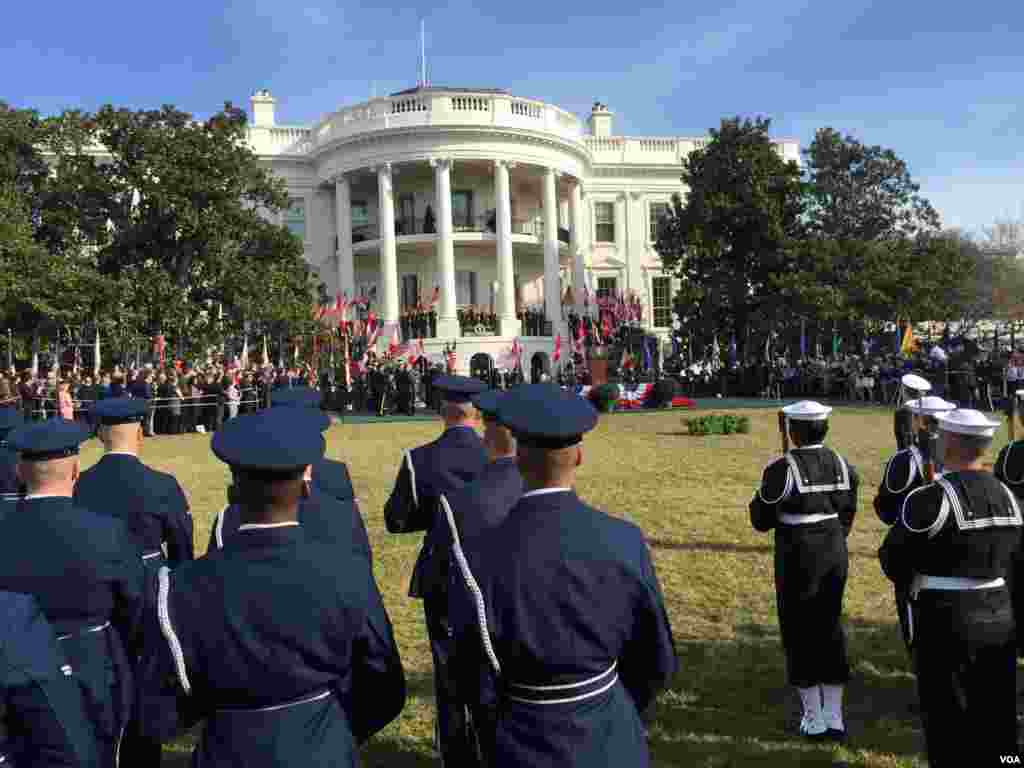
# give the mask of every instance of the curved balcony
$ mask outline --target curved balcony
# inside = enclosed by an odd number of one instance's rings
[[[390,129],[435,126],[484,126],[545,132],[573,142],[582,142],[584,131],[582,123],[575,115],[553,105],[504,93],[427,88],[375,99],[341,109],[322,118],[303,138],[291,136],[296,151],[312,152],[338,141],[365,133]]]
[[[473,223],[466,225],[454,225],[453,230],[453,242],[471,242],[496,241],[496,233],[493,212],[475,218]],[[426,242],[433,242],[437,236],[436,229],[432,228],[427,232],[422,219],[395,219],[396,245]],[[512,219],[512,242],[517,243],[539,245],[543,245],[544,227],[542,218]],[[355,227],[352,232],[353,253],[362,253],[377,250],[380,245],[380,234],[376,227]],[[559,251],[565,251],[570,243],[570,234],[568,229],[558,228]],[[339,246],[335,236],[334,246],[336,252]]]

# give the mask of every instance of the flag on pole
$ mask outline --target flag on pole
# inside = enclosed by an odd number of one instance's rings
[[[247,368],[249,364],[248,339],[247,335],[246,335],[243,342],[243,346],[240,359],[240,366],[243,368]]]
[[[900,350],[901,354],[910,355],[917,351],[918,343],[914,335],[912,324],[908,321],[905,328]]]
[[[806,358],[807,352],[806,322],[802,317],[801,322],[800,349],[800,355],[801,359]]]
[[[440,290],[439,286],[435,286],[433,292],[429,305],[430,307],[434,307],[438,303],[440,295]]]
[[[650,370],[653,366],[652,354],[648,343],[649,340],[646,336],[643,340],[644,364],[644,370]]]
[[[268,344],[266,334],[263,338],[262,357],[262,365],[266,366],[270,364],[270,360],[268,348]]]
[[[154,354],[159,360],[161,368],[164,366],[165,350],[166,344],[164,335],[160,334],[154,338]]]
[[[388,348],[388,353],[394,357],[402,354],[401,349],[402,348],[400,332],[398,324],[397,323],[392,325]]]
[[[554,344],[553,361],[558,362],[561,357],[561,338],[559,333],[556,337]]]
[[[622,358],[621,367],[628,370],[633,368],[635,364],[633,357],[630,351],[627,349],[623,354]]]

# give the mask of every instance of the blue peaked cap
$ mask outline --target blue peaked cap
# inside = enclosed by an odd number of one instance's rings
[[[109,398],[96,402],[92,409],[92,413],[99,419],[102,424],[111,425],[134,423],[140,423],[145,419],[147,406],[146,400],[136,398],[119,397],[115,398]]]
[[[79,445],[87,440],[92,434],[78,423],[58,418],[53,418],[45,421],[28,423],[11,431],[7,438],[8,447],[19,452],[24,460],[33,461],[44,461],[69,457],[79,453]]]
[[[240,416],[229,420],[214,434],[211,444],[212,451],[221,460],[233,467],[245,470],[280,472],[298,470],[315,463],[323,457],[326,445],[320,429],[322,421],[318,412],[302,408],[278,408]]]
[[[320,431],[324,431],[330,427],[330,418],[320,409],[321,403],[321,392],[307,387],[296,387],[298,388],[285,389],[272,393],[271,400],[271,407],[282,407],[310,409],[312,413],[316,413],[320,421]]]
[[[499,402],[505,393],[498,390],[489,389],[474,395],[471,398],[473,405],[486,417],[490,419],[496,419]]]
[[[506,392],[498,401],[497,421],[510,429],[520,442],[552,450],[571,446],[580,442],[583,434],[593,429],[598,421],[598,412],[586,399],[550,383],[521,385]]]
[[[434,378],[432,386],[440,391],[443,399],[448,402],[459,403],[471,402],[472,396],[487,390],[487,386],[477,378],[454,375],[444,375]]]

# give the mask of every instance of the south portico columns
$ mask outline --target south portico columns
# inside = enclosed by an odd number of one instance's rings
[[[513,248],[511,226],[511,206],[509,170],[516,164],[501,160],[495,160],[495,178],[497,253],[497,259],[499,294],[497,303],[499,314],[497,331],[500,336],[519,336],[521,331],[521,324],[516,316]]]
[[[457,315],[451,190],[451,158],[431,158],[430,163],[434,170],[435,201],[438,214],[437,226],[438,230],[436,243],[437,251],[437,271],[440,282],[440,296],[437,327],[437,338],[448,338],[460,336],[460,328]]]
[[[573,273],[574,301],[579,312],[583,310],[585,298],[585,271],[584,250],[582,234],[583,216],[583,192],[581,182],[577,179],[571,183],[569,199],[570,235],[570,254],[573,266]]]
[[[351,214],[351,190],[349,178],[343,174],[335,178],[335,189],[337,249],[336,253],[337,263],[338,292],[351,301],[355,299],[355,290]]]
[[[544,231],[543,241],[544,257],[544,269],[543,290],[546,321],[551,323],[553,335],[562,333],[562,320],[559,261],[557,196],[556,181],[559,172],[549,167],[544,171],[543,190],[543,209]]]
[[[383,163],[377,167],[380,235],[380,266],[382,294],[382,318],[385,323],[398,323],[398,313],[399,305],[396,243],[392,175],[392,163]]]

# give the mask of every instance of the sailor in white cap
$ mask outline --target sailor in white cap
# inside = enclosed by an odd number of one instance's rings
[[[879,518],[885,525],[890,526],[897,522],[902,511],[904,502],[909,494],[930,481],[927,477],[926,458],[921,449],[916,443],[911,443],[908,447],[898,451],[887,462],[874,504],[874,508]],[[957,405],[936,396],[925,396],[905,403],[903,409],[912,416],[911,433],[916,436],[923,431],[934,432],[937,428],[937,416],[955,410]],[[896,584],[894,598],[904,643],[910,648],[910,632],[907,606],[909,601],[909,584]],[[934,460],[933,455],[927,458]]]
[[[1000,452],[994,466],[995,477],[1008,486],[1019,501],[1024,500],[1024,440],[1014,440],[1014,419],[1021,417],[1024,421],[1024,416],[1019,407],[1020,402],[1024,397],[1024,389],[1015,391],[1010,411],[1008,424],[1010,435],[1010,441]]]
[[[878,555],[884,572],[895,584],[911,583],[910,623],[912,650],[930,767],[997,764],[996,756],[1016,755],[1016,643],[1015,618],[1006,578],[1021,558],[1023,529],[1020,509],[1011,491],[982,467],[982,459],[1000,425],[976,410],[959,409],[939,415],[939,451],[945,474],[908,495],[899,520],[891,529]]]
[[[778,616],[789,682],[798,689],[802,706],[801,735],[816,740],[845,740],[846,730],[842,714],[842,693],[849,676],[845,636],[841,623],[842,605],[848,569],[847,538],[855,517],[859,479],[854,469],[839,454],[823,445],[831,408],[812,401],[804,401],[782,408],[785,432],[795,447],[768,465],[750,507],[751,523],[757,531],[776,530],[774,562]]]
[[[917,374],[909,373],[901,377],[898,398],[897,409],[894,414],[894,433],[897,443],[898,450],[903,450],[911,446],[914,440],[913,414],[907,407],[909,401],[922,399],[933,388],[928,380]]]

